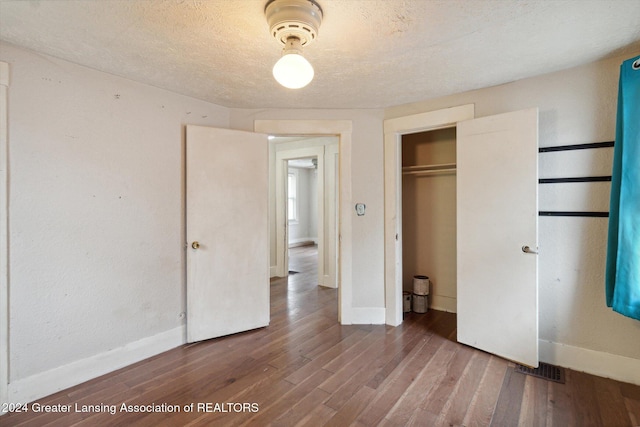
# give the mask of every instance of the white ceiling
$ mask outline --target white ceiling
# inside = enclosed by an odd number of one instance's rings
[[[264,14],[265,0],[98,0],[60,0],[22,1],[0,0],[0,38],[7,42],[79,64],[228,107],[249,108],[383,108],[499,84],[571,67],[616,55],[640,52],[640,0],[318,0],[325,13],[317,41],[303,52],[315,68],[316,77],[310,85],[297,91],[282,88],[272,79],[271,68],[280,56],[280,46],[270,37]]]

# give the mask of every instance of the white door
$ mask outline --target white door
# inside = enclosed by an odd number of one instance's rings
[[[269,322],[268,181],[268,141],[266,135],[240,131],[187,125],[186,152],[187,294],[187,341],[192,342],[217,337],[266,326]]]
[[[538,180],[537,149],[538,109],[531,109],[460,122],[457,128],[457,341],[529,366],[538,366],[538,301],[537,278],[537,223],[538,216],[537,195]]]

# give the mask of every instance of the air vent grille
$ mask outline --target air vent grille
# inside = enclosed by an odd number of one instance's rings
[[[520,373],[560,383],[565,383],[565,373],[564,368],[549,364],[540,362],[538,368],[532,368],[525,366],[517,364],[514,370]]]

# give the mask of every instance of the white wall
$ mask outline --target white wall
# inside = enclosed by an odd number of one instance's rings
[[[604,275],[608,219],[591,218],[541,217],[539,222],[540,255],[539,260],[541,357],[545,360],[607,376],[640,383],[640,322],[617,314],[605,306]],[[475,102],[476,118],[536,106],[540,109],[539,128],[539,146],[549,146],[614,140],[619,66],[628,55],[499,86],[387,109],[384,117],[392,118]],[[567,177],[611,174],[612,149],[598,149],[539,155],[540,177]],[[549,184],[540,186],[540,210],[608,210],[609,184],[593,184]]]
[[[184,302],[184,147],[183,126],[188,123],[228,127],[228,109],[3,44],[1,45],[0,60],[10,63],[9,110],[10,194],[9,198],[10,340],[10,399],[23,401],[33,399],[182,343]]]
[[[302,242],[317,241],[318,237],[317,232],[317,179],[314,169],[305,168],[289,167],[289,173],[296,174],[297,184],[298,219],[294,222],[289,222],[289,231],[288,240],[289,244]]]

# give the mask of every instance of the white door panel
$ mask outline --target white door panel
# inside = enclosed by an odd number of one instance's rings
[[[192,342],[240,332],[269,325],[268,184],[268,144],[266,135],[240,131],[187,125],[186,174],[187,271],[187,341]],[[199,247],[194,250],[192,242],[198,242]]]
[[[537,248],[537,221],[538,217],[537,194],[538,181],[537,174],[537,108],[460,122],[457,126],[457,287],[458,341],[517,362],[532,366],[538,366],[538,317],[537,254],[523,252],[522,246]]]

